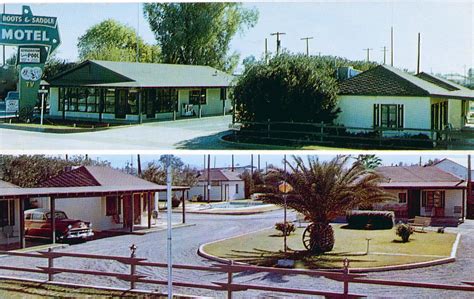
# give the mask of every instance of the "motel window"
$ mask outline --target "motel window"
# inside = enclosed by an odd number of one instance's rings
[[[137,92],[133,92],[129,91],[128,94],[128,101],[127,99],[128,107],[127,114],[138,114],[138,99],[139,93]]]
[[[400,203],[407,203],[407,194],[405,193],[398,193],[399,204]]]
[[[220,91],[220,99],[224,101],[227,99],[227,89],[225,88],[221,88]]]
[[[121,213],[121,202],[119,197],[117,196],[107,196],[106,199],[106,216],[111,216],[120,215]]]
[[[92,112],[98,112],[98,108],[100,100],[100,90],[92,88],[59,88],[59,111],[63,111]]]
[[[235,193],[238,194],[239,192],[239,186],[237,183],[235,186]]]
[[[0,201],[0,227],[11,226],[15,225],[15,201],[13,200],[3,200],[5,201]]]
[[[404,105],[390,104],[374,104],[373,119],[374,127],[393,128],[404,128]]]
[[[206,94],[206,89],[199,89],[197,90],[191,90],[189,96],[189,103],[195,105],[200,105],[198,104],[204,105],[207,103]]]
[[[422,205],[426,210],[430,210],[434,207],[435,208],[444,208],[445,206],[445,191],[423,191],[422,196]]]
[[[106,90],[105,101],[105,107],[104,112],[109,113],[115,113],[115,89],[108,89]]]
[[[175,89],[163,88],[161,89],[157,89],[156,96],[156,112],[159,113],[173,112],[174,110],[172,109],[176,109],[176,105],[178,101],[178,91]]]

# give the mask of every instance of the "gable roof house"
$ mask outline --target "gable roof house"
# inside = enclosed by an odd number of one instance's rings
[[[178,117],[225,114],[231,110],[231,103],[226,90],[232,86],[233,76],[208,66],[167,64],[123,62],[88,60],[75,67],[54,77],[50,81],[50,117],[68,119],[87,119],[99,121],[103,120],[121,122],[139,122],[152,119],[173,119]]]
[[[471,103],[474,99],[474,91],[444,79],[425,73],[413,75],[386,65],[380,65],[372,69],[363,72],[340,83],[340,91],[338,97],[338,104],[342,111],[338,117],[337,122],[347,127],[364,128],[384,128],[395,131],[404,129],[440,130],[448,126],[460,130],[468,121]],[[410,134],[419,134],[419,131],[413,130]],[[428,135],[429,132],[423,131],[421,133]]]
[[[245,198],[245,182],[240,177],[240,173],[226,168],[212,168],[209,172],[209,176],[210,180],[208,180],[208,174],[207,170],[203,170],[200,174],[196,186],[191,187],[189,191],[189,198],[196,198],[201,195],[203,201],[207,199],[208,182],[210,182],[210,186],[209,193],[211,201],[225,201],[243,199]]]
[[[151,227],[152,223],[151,219],[153,210],[157,207],[158,196],[159,192],[166,192],[166,186],[158,185],[109,167],[89,166],[79,166],[71,169],[67,169],[58,175],[43,182],[39,187],[23,188],[4,182],[0,181],[0,230],[8,225],[14,227],[16,241],[20,243],[20,247],[25,247],[24,230],[24,210],[31,208],[44,208],[52,211],[59,210],[64,211],[69,217],[86,221],[92,223],[95,230],[125,229],[132,232],[136,226]],[[173,192],[185,192],[189,187],[172,186]],[[0,235],[0,245],[3,239]]]
[[[466,218],[470,219],[474,219],[474,187],[473,183],[474,179],[474,170],[471,169],[470,177],[468,168],[450,159],[446,158],[434,164],[434,166],[452,174],[453,174],[462,178],[469,183],[467,187],[471,189],[467,194],[466,211]]]
[[[434,224],[447,225],[457,225],[459,221],[463,221],[466,209],[466,194],[467,182],[463,179],[434,166],[382,166],[375,170],[386,179],[380,185],[388,192],[393,194],[397,199],[393,201],[386,202],[376,205],[376,209],[393,210],[398,218],[413,218],[417,216],[431,217]]]

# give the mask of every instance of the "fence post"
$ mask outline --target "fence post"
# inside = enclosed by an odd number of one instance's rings
[[[233,281],[233,271],[232,267],[234,263],[234,261],[232,260],[230,260],[229,265],[231,266],[228,271],[227,290],[228,288],[227,297],[228,299],[232,299],[232,294],[231,285]]]
[[[348,276],[350,272],[349,267],[349,261],[346,257],[343,262],[343,274],[344,292],[344,298],[348,299],[347,298],[349,297],[349,276]]]
[[[54,275],[51,271],[52,268],[54,268],[54,259],[51,254],[52,252],[52,248],[48,248],[48,254],[49,252],[48,259],[48,281],[53,281],[53,275]]]
[[[130,287],[131,289],[135,289],[135,280],[133,276],[135,275],[136,271],[136,264],[132,261],[131,265],[130,266]],[[132,259],[136,257],[136,250],[137,248],[135,244],[131,244],[133,245],[130,248],[131,254],[130,256]]]
[[[272,120],[268,119],[267,120],[267,138],[270,138],[270,128],[271,130],[270,121]]]
[[[323,142],[324,124],[323,120],[322,122],[321,120],[320,129],[320,142]]]

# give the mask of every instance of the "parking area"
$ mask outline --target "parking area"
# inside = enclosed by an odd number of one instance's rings
[[[13,151],[24,150],[32,151],[61,150],[85,150],[89,151],[106,150],[136,150],[199,149],[227,149],[229,145],[219,140],[221,136],[227,134],[229,125],[232,121],[232,116],[218,116],[170,121],[154,122],[137,125],[123,126],[102,131],[79,133],[70,133],[66,134],[34,132],[0,128],[0,139],[8,142],[0,143],[0,149]]]

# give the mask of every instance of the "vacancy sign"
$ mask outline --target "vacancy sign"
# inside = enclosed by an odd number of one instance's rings
[[[60,39],[56,17],[34,16],[29,6],[23,6],[21,15],[9,14],[0,14],[0,44],[12,46],[18,46],[22,45],[29,46],[43,46],[48,47],[49,55],[60,45]]]

